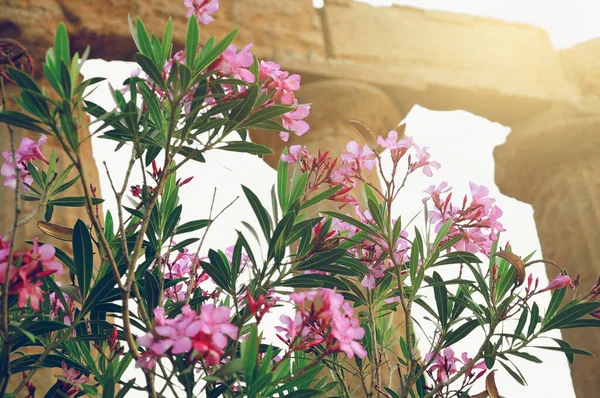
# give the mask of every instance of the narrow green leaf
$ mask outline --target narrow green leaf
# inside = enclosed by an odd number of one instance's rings
[[[269,219],[266,209],[263,207],[258,198],[250,189],[242,185],[242,188],[257,218],[262,231],[267,241],[270,240],[270,234],[271,230],[270,226]]]
[[[231,141],[227,142],[225,146],[217,147],[215,149],[223,150],[227,151],[247,153],[255,155],[267,155],[273,153],[271,149],[266,146],[249,142],[243,141]]]
[[[78,220],[73,230],[72,241],[73,255],[75,264],[77,280],[78,282],[80,291],[83,298],[87,297],[88,289],[89,291],[93,270],[93,252],[91,238],[88,230],[84,222],[80,220]]]

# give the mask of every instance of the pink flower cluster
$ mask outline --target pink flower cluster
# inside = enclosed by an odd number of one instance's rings
[[[155,334],[149,333],[136,339],[139,345],[147,349],[137,361],[137,366],[147,369],[155,368],[158,358],[168,355],[188,354],[188,358],[194,362],[203,361],[206,366],[216,365],[220,362],[228,342],[227,336],[236,340],[238,331],[236,327],[229,322],[230,316],[230,308],[224,306],[216,307],[212,304],[206,304],[201,306],[198,314],[187,305],[183,306],[180,314],[172,319],[165,318],[164,308],[159,307],[154,310],[155,320]]]
[[[81,385],[85,384],[90,380],[88,376],[83,376],[80,371],[72,368],[68,368],[67,364],[63,360],[62,365],[63,375],[56,375],[58,381],[56,391],[57,396],[66,396],[68,397],[76,395],[81,389]]]
[[[218,0],[184,0],[184,5],[189,8],[186,14],[186,17],[189,18],[193,15],[195,15],[199,22],[205,25],[207,25],[215,20],[211,15],[218,11],[219,5]]]
[[[443,352],[435,354],[435,359],[433,353],[426,354],[425,359],[425,363],[431,363],[426,372],[438,383],[441,383],[447,381],[451,375],[458,371],[457,363],[463,366],[469,363],[473,359],[468,357],[467,353],[463,353],[460,359],[456,358],[453,350],[449,347],[446,347]],[[469,384],[472,383],[483,375],[487,370],[485,363],[482,361],[472,366],[465,372],[465,379]],[[475,369],[480,369],[479,373],[475,373]]]
[[[464,238],[454,245],[454,249],[474,253],[480,252],[489,255],[493,243],[497,238],[497,233],[505,231],[502,225],[498,220],[503,214],[501,209],[495,205],[495,199],[488,197],[489,191],[486,187],[470,183],[472,200],[468,201],[466,194],[460,207],[451,204],[452,193],[442,196],[451,190],[446,182],[442,182],[439,186],[432,185],[425,192],[429,194],[435,208],[430,210],[428,216],[431,224],[436,224],[435,230],[437,233],[446,221],[451,220],[452,226],[449,233],[443,243],[461,234]]]
[[[335,180],[336,166],[339,159],[330,157],[328,152],[322,153],[319,151],[316,157],[313,157],[306,148],[299,145],[292,145],[289,149],[289,155],[281,154],[281,160],[286,163],[295,164],[299,162],[300,171],[304,173],[308,173],[308,181],[306,189],[303,196],[302,201],[307,200],[310,194],[317,191],[323,186],[330,188],[339,185],[343,185],[343,187],[328,199],[341,204],[340,208],[347,204],[357,205],[358,201],[349,193],[355,186],[354,181],[345,180],[339,181]]]
[[[271,61],[261,61],[259,64],[259,78],[263,85],[263,90],[267,92],[274,92],[272,98],[264,105],[269,106],[274,104],[278,101],[284,105],[293,105],[297,107],[292,111],[282,115],[282,123],[283,127],[294,132],[298,137],[304,134],[309,130],[309,125],[303,120],[309,115],[310,109],[310,105],[299,105],[294,93],[300,88],[300,76],[297,74],[290,74],[286,71],[282,71],[280,65]],[[281,131],[280,138],[286,143],[289,138],[289,133]]]
[[[23,191],[28,191],[29,190],[25,184],[31,185],[33,181],[31,174],[28,169],[28,162],[32,162],[38,159],[43,161],[48,165],[48,161],[41,152],[41,146],[45,144],[47,137],[42,134],[37,144],[34,141],[27,137],[23,138],[18,148],[15,152],[15,156],[17,167],[15,166],[11,152],[3,152],[2,154],[5,159],[5,163],[3,163],[0,172],[5,178],[4,185],[12,189],[16,188],[17,180],[17,168],[20,170],[20,177]]]
[[[290,351],[305,350],[320,344],[325,344],[325,355],[337,352],[343,352],[350,358],[354,357],[365,358],[367,353],[358,340],[362,339],[364,335],[364,329],[358,326],[358,320],[353,317],[354,310],[349,303],[344,301],[344,297],[333,290],[323,288],[305,292],[291,293],[290,297],[297,307],[297,312],[293,319],[285,314],[280,317],[283,326],[276,326],[276,330],[281,334],[277,336],[288,345]]]
[[[246,296],[247,304],[250,311],[255,317],[258,324],[266,314],[270,312],[271,308],[273,308],[279,300],[279,297],[274,296],[273,292],[269,291],[266,295],[260,294],[255,298],[248,292]]]
[[[53,320],[57,317],[59,317],[62,313],[64,325],[70,325],[74,317],[76,307],[76,303],[71,297],[64,293],[61,293],[68,308],[65,308],[62,302],[55,292],[51,292],[49,296],[50,304],[50,308],[49,319]],[[56,282],[57,285],[60,286],[60,282]]]
[[[167,279],[176,279],[185,278],[187,279],[170,287],[165,290],[165,296],[174,301],[182,301],[186,298],[188,287],[188,280],[192,275],[195,262],[196,272],[194,276],[193,289],[195,290],[201,283],[209,279],[209,276],[202,269],[199,263],[200,259],[198,258],[186,248],[183,252],[177,253],[175,258],[171,261],[163,258],[164,277]]]
[[[389,149],[394,163],[394,169],[403,157],[408,153],[408,164],[407,175],[421,168],[426,176],[433,176],[432,168],[439,169],[441,164],[430,159],[430,155],[427,151],[427,147],[420,147],[414,143],[412,137],[404,137],[399,140],[397,131],[393,130],[388,133],[387,139],[379,136],[377,140],[378,145],[385,149]],[[347,152],[341,155],[343,162],[342,166],[333,174],[333,180],[339,183],[346,181],[354,185],[356,180],[364,181],[362,175],[363,170],[371,171],[378,161],[378,156],[368,145],[360,146],[356,141],[352,141],[346,145]],[[410,149],[414,149],[414,151],[408,152]]]
[[[33,248],[20,253],[13,253],[12,258],[11,265],[8,271],[8,280],[6,280],[10,241],[4,240],[0,236],[0,284],[9,283],[9,294],[18,294],[18,306],[25,307],[29,301],[31,306],[36,311],[40,311],[40,304],[44,298],[44,293],[41,288],[42,284],[41,278],[54,274],[62,275],[62,264],[55,260],[55,248],[49,244],[39,246],[37,237],[33,239]]]

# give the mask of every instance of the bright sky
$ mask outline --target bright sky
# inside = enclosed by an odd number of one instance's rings
[[[428,146],[433,158],[442,164],[442,169],[430,179],[420,175],[410,181],[403,196],[399,198],[396,208],[397,213],[408,219],[421,209],[422,190],[431,184],[446,180],[455,188],[455,197],[467,193],[469,180],[487,186],[505,213],[502,220],[507,231],[502,238],[503,243],[509,240],[518,254],[525,255],[537,249],[536,257],[541,257],[540,249],[531,206],[502,195],[494,183],[493,148],[503,143],[509,132],[508,128],[464,111],[436,112],[416,106],[407,117],[407,134],[414,136],[417,143]],[[555,48],[560,49],[600,36],[600,25],[598,21],[600,2],[580,0],[521,1],[505,0],[403,0],[394,3],[425,8],[467,13],[541,26],[548,31]],[[208,156],[208,164],[184,168],[182,176],[195,175],[194,181],[182,189],[181,200],[184,206],[183,219],[207,218],[213,188],[217,188],[216,209],[222,208],[241,193],[240,184],[249,185],[266,204],[270,202],[269,191],[275,180],[275,172],[258,158],[244,155],[221,152]],[[534,366],[526,361],[516,362],[530,384],[526,389],[501,370],[496,377],[502,395],[511,398],[538,396],[574,398],[567,361],[562,354],[531,350],[532,354],[540,357],[546,363]],[[238,200],[215,225],[204,247],[224,248],[233,244],[240,218],[256,225],[249,207],[244,200]],[[113,177],[118,181],[127,161],[125,151],[114,155],[114,143],[93,138],[94,154],[100,170],[102,190],[107,201],[105,209],[115,209],[102,161],[107,161]],[[87,64],[83,71],[85,77],[106,76],[114,87],[119,87],[135,66],[129,63],[94,60]],[[107,107],[113,106],[106,83],[92,94],[91,100]],[[467,351],[471,357],[478,346],[477,339],[469,339],[455,346],[457,352]],[[544,267],[540,264],[531,270],[543,286],[547,281]],[[538,303],[543,308],[547,306],[550,296],[546,294],[540,296]],[[392,0],[369,0],[380,5],[390,5]],[[431,333],[432,328],[421,318],[425,334]],[[278,315],[265,320],[275,325]],[[141,177],[134,172],[132,185]],[[137,374],[128,372],[127,380]],[[456,271],[448,269],[448,276]],[[315,0],[317,6],[323,1]]]

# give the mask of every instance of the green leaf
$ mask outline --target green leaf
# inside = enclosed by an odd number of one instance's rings
[[[302,275],[296,276],[281,282],[280,286],[283,286],[299,288],[312,288],[317,287],[336,288],[342,290],[348,290],[348,286],[346,284],[332,276],[327,275],[311,274]]]
[[[528,318],[528,314],[529,312],[527,307],[524,307],[520,317],[516,328],[514,334],[518,336],[519,335],[520,335],[524,328],[526,322]]]
[[[148,315],[153,319],[153,310],[158,306],[159,300],[160,290],[158,281],[154,275],[150,272],[146,271],[144,277],[145,297],[148,311]]]
[[[446,329],[448,322],[448,305],[447,290],[440,275],[436,271],[433,274],[433,280],[438,283],[434,287],[434,293],[439,316],[440,321],[442,328]]]
[[[269,220],[268,214],[265,208],[263,207],[258,198],[250,189],[242,185],[242,188],[257,218],[262,231],[266,239],[269,240],[271,230]]]
[[[535,328],[537,325],[539,321],[539,309],[538,304],[534,302],[531,310],[531,314],[530,321],[527,334],[527,337],[531,336],[535,330]]]
[[[65,65],[70,65],[70,53],[69,40],[67,32],[65,25],[61,22],[57,28],[54,43],[54,50],[57,60],[60,66],[60,61],[64,62]]]
[[[561,327],[561,329],[575,328],[592,327],[600,327],[600,319],[594,319],[596,318],[592,319],[579,319]]]
[[[258,346],[258,329],[256,325],[253,325],[246,340],[242,345],[241,355],[243,363],[244,380],[246,383],[249,389],[252,389],[252,385],[254,381],[258,363],[258,353],[259,355]]]
[[[470,320],[460,326],[456,329],[449,331],[444,342],[443,347],[448,347],[460,341],[469,335],[480,323],[476,320]]]
[[[85,206],[85,196],[80,196],[78,197],[65,197],[53,199],[47,202],[50,204],[61,207],[81,207]],[[98,198],[91,198],[93,205],[98,205],[104,202],[104,199]]]
[[[172,211],[168,218],[166,222],[163,230],[162,237],[163,241],[167,241],[167,240],[171,235],[180,219],[182,210],[182,205],[179,205]]]
[[[453,222],[452,220],[448,220],[443,224],[438,233],[434,241],[432,246],[433,248],[437,248],[442,240],[445,238],[449,231],[451,227]]]
[[[143,55],[151,59],[155,60],[153,50],[148,33],[143,23],[139,17],[138,17],[135,24],[136,32],[137,43],[140,51]],[[137,53],[136,58],[137,60]]]
[[[197,58],[195,63],[194,68],[199,70],[203,70],[219,57],[224,50],[232,43],[238,32],[238,28],[236,28],[232,31],[213,48],[208,44],[214,42],[214,37],[212,37],[206,42],[205,47],[207,51],[202,50],[202,56]]]
[[[173,26],[172,19],[170,16],[165,27],[162,39],[162,54],[161,64],[164,64],[169,57],[171,49],[173,33]]]
[[[185,51],[186,55],[186,62],[190,65],[195,65],[196,53],[198,49],[199,39],[198,22],[195,16],[196,15],[192,15],[188,22]]]
[[[550,320],[558,309],[563,300],[566,293],[567,287],[560,289],[556,289],[552,292],[552,296],[548,307],[545,315],[546,321]]]
[[[199,219],[201,220],[196,220],[185,223],[178,226],[175,235],[180,234],[192,232],[207,227],[213,221],[206,219]]]
[[[528,353],[524,352],[511,352],[508,354],[512,355],[525,359],[531,362],[538,363],[543,363],[543,361],[537,357]]]
[[[93,271],[93,252],[91,238],[88,230],[84,222],[79,219],[74,226],[72,237],[72,242],[73,254],[76,270],[77,279],[82,297],[85,298],[89,290]]]
[[[254,107],[259,94],[259,87],[256,85],[252,85],[244,94],[242,103],[231,111],[230,118],[234,121],[242,121],[249,113]]]
[[[199,150],[184,146],[181,149],[178,153],[178,154],[191,159],[198,162],[203,163],[205,163],[205,159],[200,150]]]
[[[297,270],[321,270],[322,267],[327,266],[334,263],[343,257],[346,253],[346,249],[334,249],[332,250],[318,253],[314,255],[302,262],[297,266]]]
[[[571,324],[574,321],[585,315],[594,311],[600,307],[600,302],[584,302],[575,305],[569,308],[563,307],[554,317],[544,324],[541,330],[543,332],[557,328],[562,328],[563,326]]]
[[[30,117],[25,115],[18,112],[5,110],[5,111],[0,112],[0,123],[4,123],[18,128],[21,128],[39,133],[48,134],[46,130],[38,126],[39,121]]]
[[[308,200],[301,204],[300,208],[301,210],[309,207],[329,198],[343,188],[343,185],[338,185],[321,192]]]
[[[131,379],[121,387],[118,393],[115,398],[125,398],[126,395],[131,389],[135,384],[136,379]]]
[[[69,368],[73,368],[86,374],[90,373],[87,369],[77,362],[62,355],[48,354],[44,360],[41,367],[46,368],[62,368],[62,362],[64,361]],[[32,355],[26,355],[18,358],[11,361],[11,372],[15,374],[30,370],[34,367],[33,365],[37,362],[41,355],[39,354]]]
[[[244,121],[242,125],[246,127],[251,127],[255,124],[263,122],[282,115],[286,113],[290,112],[294,110],[294,106],[282,105],[274,105],[261,109],[257,110],[247,117]]]
[[[379,232],[375,229],[369,225],[365,224],[358,220],[354,219],[354,218],[341,213],[330,211],[324,211],[323,214],[333,217],[357,227],[361,230],[363,230],[374,236],[379,236]]]
[[[571,345],[565,341],[558,339],[552,339],[560,345],[559,347],[539,346],[531,346],[533,347],[552,351],[556,351],[565,353],[570,364],[572,364],[574,360],[574,355],[594,356],[592,353],[585,350],[580,349],[571,347]]]
[[[283,217],[276,227],[270,240],[267,256],[267,261],[269,261],[273,258],[275,258],[275,263],[279,265],[285,254],[286,244],[286,240],[290,233],[294,223],[295,216],[295,212],[290,212]]]
[[[52,204],[47,204],[45,208],[44,219],[46,222],[50,222],[52,218],[54,207]]]
[[[230,141],[232,142],[227,142],[225,146],[217,147],[215,149],[223,150],[227,151],[247,153],[255,155],[267,155],[273,153],[271,149],[266,146],[244,141]]]
[[[154,63],[152,59],[145,55],[139,53],[134,56],[136,61],[140,66],[140,67],[152,80],[155,83],[163,89],[165,84],[160,71]]]
[[[217,285],[226,291],[229,291],[230,286],[229,285],[230,278],[229,277],[229,264],[223,264],[219,259],[218,254],[211,249],[209,252],[210,263],[205,262],[201,261],[202,268],[213,280]]]
[[[95,308],[98,304],[110,302],[113,297],[118,298],[121,296],[118,288],[115,288],[116,284],[113,273],[112,272],[108,272],[96,281],[82,307],[81,311],[84,315]],[[122,276],[126,268],[124,264],[119,267],[119,274]]]
[[[520,384],[524,386],[526,385],[526,383],[524,379],[514,370],[509,366],[502,361],[498,361],[511,376]]]

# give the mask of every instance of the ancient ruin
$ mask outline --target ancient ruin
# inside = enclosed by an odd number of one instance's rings
[[[238,25],[241,29],[237,44],[253,42],[257,57],[275,60],[287,69],[302,74],[303,87],[299,94],[300,100],[314,103],[309,121],[313,133],[291,141],[339,152],[354,133],[346,121],[351,118],[361,120],[377,131],[389,131],[416,104],[435,110],[462,109],[510,127],[512,131],[506,143],[495,150],[496,182],[503,193],[533,205],[544,257],[566,266],[584,280],[594,280],[600,272],[600,228],[600,134],[600,90],[595,73],[600,43],[598,39],[561,51],[554,50],[545,31],[539,28],[466,15],[405,7],[377,8],[350,0],[327,0],[323,9],[315,9],[310,0],[223,0],[217,20],[208,30],[220,37]],[[141,1],[137,0],[76,1],[72,0],[1,0],[0,36],[20,40],[36,58],[38,70],[58,23],[65,21],[72,40],[72,51],[81,51],[90,43],[93,58],[132,60],[135,49],[124,15],[140,16],[151,30],[160,31],[167,17],[172,15],[178,30],[175,36],[176,47],[182,47],[186,10],[170,0]],[[599,385],[600,362],[596,358],[579,357],[572,368],[575,390],[579,398],[596,397]],[[576,346],[600,354],[600,337],[591,330],[563,331],[565,338]],[[67,225],[84,214],[63,210],[57,213],[56,222]],[[97,181],[97,172],[87,140],[89,181]],[[12,207],[13,191],[0,190],[2,208]],[[0,230],[7,230],[7,212],[0,215]],[[276,139],[268,143],[280,151],[283,144]],[[35,224],[30,224],[24,233],[33,236]],[[0,126],[0,137],[8,137],[6,126]],[[2,150],[6,150],[9,140],[3,139]],[[266,139],[256,134],[252,137],[258,141]]]

